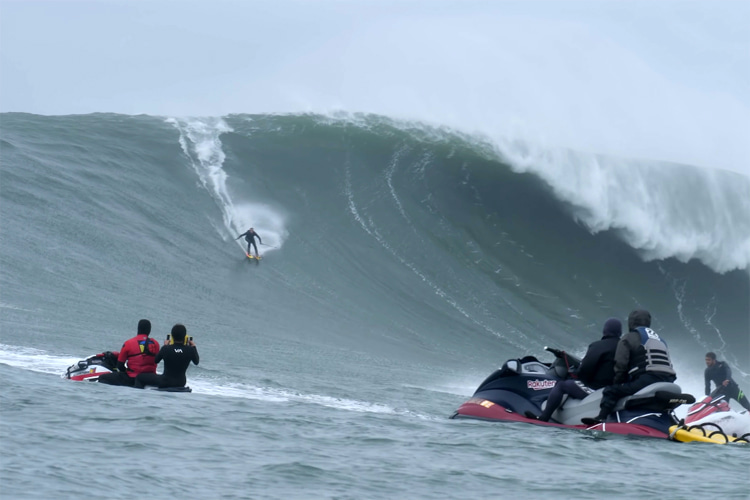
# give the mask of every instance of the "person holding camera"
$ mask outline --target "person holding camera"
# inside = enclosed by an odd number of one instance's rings
[[[171,339],[168,337],[165,343],[159,351],[155,358],[156,364],[164,360],[164,372],[160,375],[153,373],[141,373],[135,379],[135,388],[141,388],[148,386],[156,386],[160,388],[173,388],[184,387],[186,383],[186,371],[191,361],[197,366],[199,362],[199,357],[197,349],[191,337],[187,338],[186,326],[178,323],[171,328]]]

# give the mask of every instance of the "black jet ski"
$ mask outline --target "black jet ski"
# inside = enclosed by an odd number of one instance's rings
[[[558,382],[565,380],[580,364],[580,359],[560,350],[544,347],[556,357],[552,363],[545,363],[532,356],[507,361],[483,381],[470,399],[461,405],[451,418],[467,418],[500,421],[512,421],[560,427],[595,430],[624,434],[666,438],[670,437],[669,428],[679,423],[673,412],[678,405],[695,403],[695,398],[689,394],[683,394],[678,384],[662,382],[650,385],[631,396],[621,399],[614,411],[605,422],[594,425],[583,425],[582,419],[596,417],[599,412],[603,389],[599,389],[581,400],[566,397],[548,422],[526,417],[527,413],[538,415],[544,407],[550,392]]]

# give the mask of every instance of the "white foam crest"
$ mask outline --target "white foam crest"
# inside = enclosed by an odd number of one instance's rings
[[[750,269],[750,178],[730,171],[644,160],[613,157],[533,144],[506,136],[490,137],[479,134],[469,134],[444,126],[437,127],[424,123],[365,114],[336,111],[315,117],[320,123],[332,125],[342,123],[368,130],[381,126],[394,127],[421,141],[446,141],[458,139],[468,142],[480,154],[507,162],[515,172],[534,174],[547,183],[557,197],[575,207],[575,217],[593,233],[608,230],[618,230],[630,246],[640,251],[645,260],[659,260],[673,257],[683,262],[696,258],[719,273],[740,269]]]
[[[216,197],[224,216],[225,225],[229,225],[232,202],[226,187],[227,174],[222,170],[225,158],[220,137],[221,133],[233,131],[221,118],[192,119],[180,121],[170,117],[167,122],[176,127],[180,133],[179,141],[183,151],[190,160],[191,165],[198,175],[202,185]]]
[[[543,179],[558,197],[576,207],[576,217],[587,226],[592,233],[612,229],[620,231],[629,244],[640,251],[646,260],[657,260],[673,257],[683,262],[696,258],[719,273],[750,267],[750,179],[738,174],[713,169],[671,165],[650,161],[607,158],[596,155],[556,149],[531,148],[528,144],[506,141],[498,141],[499,154],[518,172],[531,172]]]
[[[225,230],[219,232],[224,239],[233,238],[239,233],[243,233],[252,225],[264,241],[267,252],[281,247],[288,234],[285,228],[284,217],[265,204],[247,202],[235,204],[229,192],[227,184],[229,178],[223,167],[226,156],[222,148],[221,134],[234,131],[222,118],[202,118],[180,119],[170,118],[165,121],[176,127],[180,133],[179,142],[192,167],[196,172],[203,187],[212,195],[221,211]],[[245,241],[237,240],[241,248],[246,249]]]

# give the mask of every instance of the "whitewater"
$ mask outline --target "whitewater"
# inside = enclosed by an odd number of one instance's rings
[[[626,318],[632,308],[647,308],[670,347],[682,389],[699,397],[703,392],[703,355],[710,349],[729,362],[739,386],[750,390],[750,178],[727,170],[583,152],[372,114],[235,114],[207,117],[96,114],[55,116],[3,112],[0,116],[0,353],[3,498],[71,498],[106,489],[116,499],[147,486],[153,498],[461,498],[486,494],[594,498],[691,498],[708,483],[717,497],[747,498],[748,447],[687,444],[525,426],[447,419],[487,375],[507,359],[533,355],[550,362],[545,344],[582,355],[608,317]],[[149,318],[159,343],[175,322],[184,323],[198,346],[202,362],[187,371],[192,394],[165,394],[66,381],[59,376],[73,361],[102,350],[115,350],[134,333],[139,318]],[[249,261],[237,236],[252,225],[262,238],[263,261]]]

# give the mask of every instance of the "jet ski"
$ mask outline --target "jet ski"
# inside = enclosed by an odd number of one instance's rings
[[[469,400],[462,404],[450,418],[464,418],[497,421],[508,421],[528,423],[538,425],[609,432],[619,434],[670,439],[670,427],[680,424],[672,411],[680,405],[694,403],[695,399],[691,394],[684,394],[677,384],[664,382],[653,384],[619,401],[615,409],[605,422],[592,425],[584,425],[581,419],[597,417],[604,389],[597,390],[581,400],[565,397],[559,408],[553,413],[549,422],[527,417],[527,413],[536,415],[540,414],[552,389],[557,383],[569,378],[571,373],[579,366],[581,360],[561,350],[544,347],[556,357],[552,363],[545,363],[532,356],[507,361],[484,380]]]
[[[692,405],[689,409],[684,421],[672,431],[677,431],[684,434],[685,440],[722,443],[741,442],[750,443],[750,415],[749,411],[737,412],[732,410],[725,395],[718,389],[710,395]]]
[[[96,382],[100,376],[107,373],[111,373],[116,369],[117,363],[117,355],[112,352],[108,351],[103,353],[92,355],[85,359],[79,361],[67,368],[65,373],[62,374],[62,378],[78,381],[89,381]],[[159,388],[155,386],[147,386],[144,388],[167,392],[193,392],[189,386],[179,387]]]

